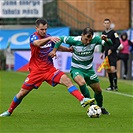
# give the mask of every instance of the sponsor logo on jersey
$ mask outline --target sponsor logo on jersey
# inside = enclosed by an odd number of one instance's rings
[[[117,33],[114,33],[115,38],[118,38],[119,37]]]
[[[25,80],[25,82],[28,82],[29,80],[28,76]]]
[[[53,46],[51,45],[53,44],[49,43],[45,45],[40,47],[41,48],[45,48]]]

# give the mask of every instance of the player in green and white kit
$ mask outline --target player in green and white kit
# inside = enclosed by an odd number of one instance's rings
[[[88,89],[86,85],[86,84],[90,86],[93,90],[95,94],[94,95],[97,105],[101,107],[103,115],[104,114],[109,114],[109,112],[102,106],[103,104],[103,99],[102,90],[100,86],[99,80],[97,75],[93,69],[93,63],[92,65],[93,59],[95,46],[100,45],[112,45],[112,41],[109,39],[104,35],[101,36],[101,38],[98,36],[94,36],[94,33],[92,29],[87,27],[87,28],[84,29],[81,36],[77,36],[77,37],[70,36],[66,37],[67,36],[61,37],[60,38],[60,42],[56,43],[54,48],[52,52],[48,55],[52,57],[56,56],[56,52],[59,46],[60,46],[62,42],[68,44],[73,47],[73,51],[71,67],[71,72],[70,70],[71,75],[74,80],[79,86],[82,93],[85,97],[89,98],[91,97]]]

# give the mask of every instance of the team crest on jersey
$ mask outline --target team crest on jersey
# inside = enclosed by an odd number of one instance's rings
[[[25,80],[25,82],[28,82],[29,80],[28,76]]]
[[[76,75],[79,75],[79,72],[75,72]]]
[[[119,37],[117,33],[114,33],[116,39],[117,38]]]

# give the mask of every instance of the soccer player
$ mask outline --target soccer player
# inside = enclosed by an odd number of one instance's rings
[[[102,89],[101,89],[98,77],[93,69],[93,59],[95,46],[100,45],[112,45],[112,41],[108,39],[105,35],[102,35],[101,38],[99,36],[95,36],[94,33],[94,31],[90,28],[88,27],[84,29],[81,35],[82,36],[73,37],[75,36],[68,36],[60,37],[60,42],[57,42],[53,50],[49,55],[49,56],[54,57],[56,54],[57,49],[58,49],[62,42],[68,44],[73,47],[73,51],[72,58],[71,68],[70,72],[72,77],[77,84],[78,84],[80,89],[82,93],[85,97],[89,98],[91,97],[88,89],[86,85],[86,84],[90,86],[93,90],[94,92],[94,96],[98,106],[100,106],[102,110],[102,114],[109,114],[109,113],[103,106],[103,100]]]
[[[113,45],[111,46],[107,46],[107,45],[103,47],[102,48],[102,52],[105,53],[105,57],[108,56],[109,62],[109,63],[111,67],[110,69],[107,69],[107,71],[109,79],[110,85],[106,90],[110,91],[115,90],[117,91],[118,90],[117,79],[117,72],[116,68],[117,64],[117,48],[119,47],[120,43],[119,37],[117,33],[112,29],[110,27],[111,23],[110,19],[106,18],[104,21],[105,30],[102,33],[102,34],[107,35],[108,38],[111,39],[112,43],[113,41]],[[101,57],[103,57],[102,54]]]
[[[85,98],[77,88],[72,83],[65,73],[59,70],[54,67],[52,58],[47,55],[51,52],[51,51],[53,48],[55,43],[59,41],[59,38],[50,36],[51,35],[46,34],[47,28],[47,21],[44,19],[37,19],[35,23],[36,27],[36,32],[31,35],[30,38],[31,56],[29,64],[29,70],[30,72],[22,86],[19,92],[14,96],[13,101],[12,101],[8,110],[1,114],[0,115],[1,117],[6,116],[10,116],[13,112],[15,108],[19,105],[24,97],[34,88],[36,89],[45,81],[51,85],[51,86],[55,86],[57,84],[61,84],[67,87],[68,88],[68,92],[78,99],[79,100],[82,107],[84,107],[91,103],[95,101],[95,99],[93,98]],[[59,49],[63,51],[71,51],[69,50],[71,49],[60,46]]]

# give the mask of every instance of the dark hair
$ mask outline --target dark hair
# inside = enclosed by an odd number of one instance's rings
[[[128,37],[127,32],[123,32],[121,35],[121,39],[124,41],[127,40]],[[123,39],[123,36],[125,36],[125,39]]]
[[[83,36],[84,35],[88,34],[87,35],[88,39],[92,34],[93,37],[94,32],[91,28],[87,27],[82,31]]]
[[[106,18],[105,17],[104,21],[108,21],[111,22],[110,19]]]
[[[38,19],[35,21],[35,25],[38,26],[41,24],[43,24],[43,25],[47,24],[47,20],[42,18],[40,19]]]

